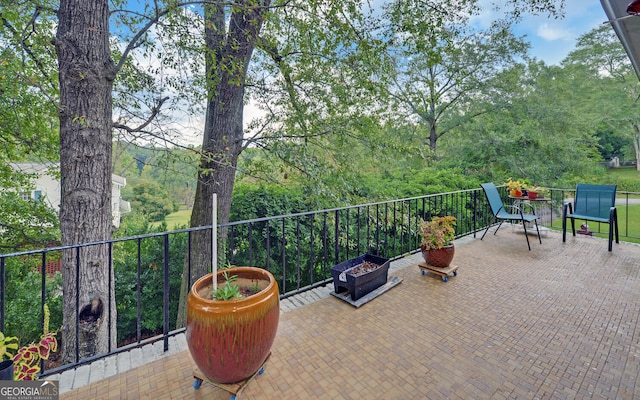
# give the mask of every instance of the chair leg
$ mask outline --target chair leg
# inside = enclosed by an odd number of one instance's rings
[[[614,229],[615,231],[615,235],[616,243],[619,243],[619,234],[617,216],[617,212],[616,208],[612,207],[610,212],[609,225],[609,238],[608,251],[612,251],[612,245],[614,237]]]
[[[618,225],[617,212],[617,208],[614,213],[615,229],[615,237],[616,243],[619,243],[619,232]]]
[[[482,236],[480,240],[482,240],[483,239],[490,228],[491,226],[491,222],[492,222],[491,220],[487,227]]]
[[[563,207],[562,224],[562,229],[563,233],[562,240],[564,242],[566,242],[566,236],[567,220],[566,222],[567,216],[566,218],[567,213],[567,209],[568,205],[566,203]]]
[[[482,240],[485,236],[488,231],[491,227],[491,224],[489,224],[489,225],[485,231],[484,232],[480,240]],[[501,220],[498,226],[494,232],[494,236],[497,232],[497,231],[501,226],[504,221],[505,220]]]
[[[480,241],[481,240],[483,240],[483,239],[491,226],[491,224],[488,225],[488,226],[481,237]]]
[[[501,226],[503,224],[504,220],[501,220],[498,226],[494,232],[494,234],[495,236],[497,232]]]
[[[526,228],[526,224],[523,218],[522,220],[522,224],[524,229],[524,233],[527,243],[529,251],[531,250],[530,243],[528,238],[528,234]]]
[[[614,227],[610,224],[609,234],[608,241],[608,251],[610,252],[612,251],[613,233]]]
[[[541,242],[541,238],[539,229],[539,225],[537,224],[537,220],[534,220],[536,228],[539,241],[540,244],[542,244]]]

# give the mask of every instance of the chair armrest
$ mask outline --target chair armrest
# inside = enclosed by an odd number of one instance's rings
[[[522,214],[524,213],[522,208],[520,206],[516,205],[508,205],[506,206],[508,210],[515,210],[517,214],[523,215]]]
[[[572,214],[573,212],[573,205],[571,202],[567,201],[568,202],[564,202],[563,207],[563,211],[562,213],[563,219],[566,218],[567,213],[568,214]]]
[[[522,214],[528,214],[525,207],[529,207],[532,211],[531,214],[535,214],[535,208],[530,204],[526,203],[522,203],[519,205],[510,205],[506,207],[508,208],[516,210],[517,210],[517,213]]]
[[[527,208],[525,207],[528,207],[531,211],[532,214],[535,214],[535,208],[532,203],[527,202],[523,202],[522,205],[522,211],[525,212],[526,212]]]

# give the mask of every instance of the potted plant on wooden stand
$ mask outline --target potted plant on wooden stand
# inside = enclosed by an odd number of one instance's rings
[[[455,251],[453,243],[455,232],[456,218],[452,216],[448,216],[442,217],[434,216],[431,221],[425,221],[420,225],[421,244],[421,248],[424,259],[427,264],[435,267],[444,268],[449,267],[453,259]]]
[[[276,280],[269,271],[254,267],[233,267],[218,271],[216,267],[217,245],[212,245],[212,260],[213,272],[197,280],[192,286],[187,298],[186,317],[186,338],[189,349],[196,365],[194,387],[198,388],[203,378],[214,384],[225,385],[246,381],[258,373],[270,355],[270,350],[275,338],[279,319],[279,290]],[[214,195],[213,243],[216,243],[216,203]],[[236,393],[235,389],[219,386],[226,390]]]
[[[187,342],[194,361],[202,373],[212,382],[224,384],[239,382],[252,376],[260,369],[268,357],[276,334],[279,317],[279,295],[278,286],[272,274],[265,270],[253,267],[234,267],[216,273],[218,289],[213,289],[213,274],[209,274],[196,281],[189,292],[187,302],[186,331]]]

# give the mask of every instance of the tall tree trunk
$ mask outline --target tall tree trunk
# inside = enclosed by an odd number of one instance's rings
[[[435,154],[437,144],[437,140],[438,138],[435,124],[431,123],[429,127],[429,137],[430,151]]]
[[[637,124],[633,124],[633,126],[635,133],[632,138],[632,141],[634,149],[636,164],[636,170],[640,172],[640,125]]]
[[[59,70],[60,94],[60,130],[61,198],[60,221],[63,246],[110,239],[112,234],[111,189],[111,166],[112,88],[115,70],[109,47],[108,0],[60,0],[59,19],[56,41]],[[109,261],[109,248],[104,244],[63,252],[63,279],[64,311],[62,335],[63,359],[68,362],[108,351],[110,346],[115,349],[116,337],[116,316],[113,269]]]
[[[242,150],[243,130],[243,111],[244,89],[247,69],[263,22],[263,17],[271,0],[249,0],[236,2],[237,8],[233,8],[227,31],[225,27],[225,6],[205,5],[205,38],[207,51],[206,60],[208,91],[208,99],[201,160],[195,197],[190,224],[191,228],[212,224],[212,197],[215,192],[218,196],[218,221],[223,224],[229,220],[233,188],[238,157]],[[188,283],[209,272],[211,268],[211,230],[194,233],[192,238],[191,277],[188,276],[188,267],[185,262],[177,323],[178,327],[184,326],[186,296],[189,290]],[[223,242],[226,236],[225,232],[221,232],[219,242]]]

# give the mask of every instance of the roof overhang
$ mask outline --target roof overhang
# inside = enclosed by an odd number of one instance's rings
[[[640,15],[631,15],[627,12],[627,8],[632,0],[600,0],[607,17],[630,59],[634,69],[640,79]]]

